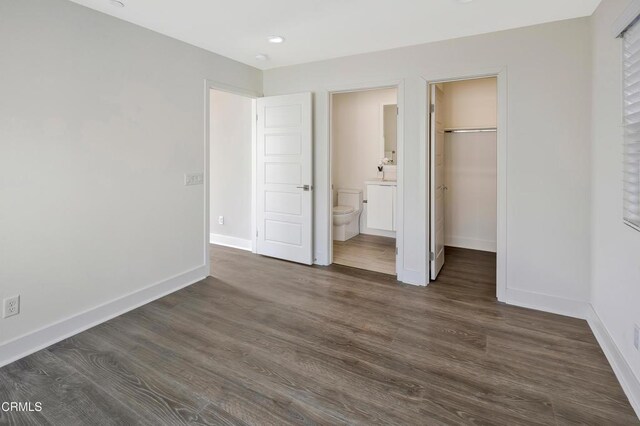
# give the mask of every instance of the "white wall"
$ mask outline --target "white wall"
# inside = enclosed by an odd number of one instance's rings
[[[209,274],[205,267],[205,186],[184,186],[184,172],[202,172],[205,168],[205,78],[261,92],[261,71],[63,0],[3,0],[0,4],[0,190],[0,298],[21,294],[21,314],[0,322],[0,361],[15,354],[7,342],[80,314],[75,320],[50,332],[40,330],[38,339],[21,340],[25,351],[56,336],[131,307],[129,302],[144,303],[144,299],[157,294],[151,286],[159,283],[165,292]],[[105,305],[122,297],[126,298],[112,309]],[[96,316],[86,314],[99,306]]]
[[[252,238],[251,210],[252,184],[252,130],[253,118],[251,98],[219,90],[212,90],[210,100],[210,195],[210,231],[212,235],[212,242],[241,244],[250,247]],[[218,221],[219,216],[224,216],[224,224],[220,225]]]
[[[445,244],[449,246],[496,252],[497,231],[497,134],[493,132],[483,133],[445,133],[445,183],[449,189],[445,192]],[[487,78],[450,82],[439,85],[443,90],[442,108],[445,129],[464,129],[495,128],[497,124],[497,78]]]
[[[593,93],[593,117],[591,124],[593,134],[592,153],[592,187],[591,200],[592,222],[591,266],[592,304],[596,313],[624,360],[619,365],[627,364],[630,368],[626,378],[627,390],[634,389],[636,411],[640,416],[640,353],[633,348],[633,326],[640,323],[640,233],[623,224],[622,217],[622,95],[622,41],[612,36],[613,23],[628,4],[629,0],[603,0],[592,19],[593,71],[592,89]]]
[[[445,185],[449,188],[445,193],[445,244],[449,246],[496,252],[497,220],[497,143],[495,132],[486,133],[445,133]]]
[[[405,145],[402,153],[404,192],[404,230],[400,247],[404,261],[400,266],[401,276],[425,283],[427,250],[426,154],[421,126],[422,78],[437,79],[481,73],[498,68],[506,69],[508,95],[507,216],[507,299],[518,303],[546,307],[553,303],[553,310],[577,315],[576,308],[584,307],[589,295],[589,208],[590,130],[586,124],[590,119],[590,72],[589,20],[583,18],[464,38],[269,70],[264,72],[264,91],[268,95],[306,91],[315,91],[315,161],[314,172],[316,223],[314,236],[316,257],[321,264],[327,257],[328,196],[327,185],[327,90],[350,84],[376,84],[396,79],[404,81],[404,125]]]

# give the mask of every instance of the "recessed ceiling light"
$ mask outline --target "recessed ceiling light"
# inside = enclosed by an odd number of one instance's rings
[[[265,54],[261,54],[263,53],[255,55],[255,59],[260,61],[264,61],[268,60],[268,56]]]
[[[281,36],[269,36],[268,39],[269,42],[272,43],[278,44],[284,42],[285,39]]]
[[[457,0],[457,2],[463,4],[472,2],[474,0]]]
[[[117,0],[109,0],[109,3],[113,6],[117,7],[122,8],[125,6],[124,2]]]

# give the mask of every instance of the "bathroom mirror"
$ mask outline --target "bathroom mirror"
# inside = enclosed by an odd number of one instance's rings
[[[397,104],[386,104],[382,106],[382,113],[383,117],[382,124],[382,136],[384,144],[383,152],[383,156],[391,160],[389,164],[396,164],[397,138]]]

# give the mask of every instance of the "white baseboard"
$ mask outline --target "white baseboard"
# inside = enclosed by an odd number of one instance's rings
[[[159,298],[206,278],[210,274],[206,264],[196,268],[177,275],[96,307],[12,340],[0,346],[0,367],[10,363],[67,338]]]
[[[241,238],[210,233],[210,243],[213,244],[240,249],[248,251],[252,251],[253,247],[253,244],[252,240],[243,239]]]
[[[445,245],[447,246],[463,248],[475,250],[487,251],[496,253],[497,249],[497,245],[496,241],[483,240],[477,239],[460,237],[450,236],[445,236]]]
[[[567,299],[515,289],[507,289],[506,303],[514,305],[538,310],[587,320],[590,327],[612,368],[638,418],[640,418],[640,380],[627,362],[608,331],[593,308],[591,303]]]
[[[587,320],[591,329],[604,353],[612,368],[638,418],[640,418],[640,380],[634,373],[631,367],[627,362],[605,326],[591,305],[590,304]]]
[[[583,319],[587,319],[590,305],[588,302],[569,299],[543,294],[526,291],[517,289],[507,288],[506,293],[506,303],[512,305],[533,309],[566,316]]]

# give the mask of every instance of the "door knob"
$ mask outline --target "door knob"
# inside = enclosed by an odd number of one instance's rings
[[[301,186],[297,186],[297,188],[302,189],[305,191],[309,191],[311,189],[310,185],[305,185]]]

